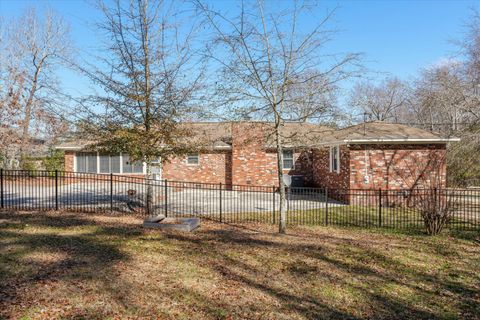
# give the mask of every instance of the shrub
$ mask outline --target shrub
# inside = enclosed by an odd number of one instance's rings
[[[448,197],[446,189],[436,189],[419,190],[416,205],[417,210],[420,212],[425,225],[426,231],[429,235],[436,235],[442,231],[445,226],[450,220],[453,214],[453,207],[451,199]]]
[[[62,171],[64,170],[64,152],[59,150],[51,149],[48,156],[43,160],[43,164],[45,168],[48,172],[49,176],[54,176],[55,174],[55,170]]]
[[[20,162],[20,166],[21,170],[23,170],[27,171],[28,176],[33,177],[37,176],[37,171],[38,169],[35,162],[30,158],[28,157],[22,157]]]

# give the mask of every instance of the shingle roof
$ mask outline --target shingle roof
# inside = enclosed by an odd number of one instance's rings
[[[379,121],[373,121],[360,124],[333,131],[328,135],[324,136],[317,144],[321,145],[326,144],[347,143],[351,144],[360,143],[397,143],[401,142],[422,143],[433,143],[431,142],[444,143],[450,141],[458,141],[459,139],[451,137],[445,137],[440,134],[431,132],[421,129],[401,124],[396,124]]]
[[[281,135],[283,139],[283,143],[284,147],[290,148],[297,147],[307,147],[313,144],[334,131],[332,127],[321,125],[303,122],[287,122],[281,129]],[[266,147],[273,147],[275,144],[275,140],[272,134],[267,134],[266,141]]]
[[[232,139],[231,127],[231,123],[225,122],[188,122],[180,125],[182,128],[186,129],[188,136],[184,139],[188,139],[189,144],[193,144],[202,147],[212,147],[216,149],[225,148],[230,148]]]
[[[308,123],[293,122],[285,123],[281,130],[281,134],[286,148],[314,147],[324,145],[340,144],[391,143],[445,143],[449,141],[458,141],[458,139],[443,137],[439,134],[400,124],[395,124],[378,121],[374,121],[352,126],[337,130],[327,126]],[[188,122],[180,125],[189,133],[183,140],[199,148],[230,149],[232,144],[232,122]],[[94,141],[81,140],[66,140],[55,148],[66,150],[80,150],[95,142]],[[259,125],[265,126],[265,147],[270,148],[275,147],[275,140],[273,134],[273,124],[266,122],[251,122],[252,126]]]
[[[81,150],[95,143],[95,141],[94,141],[79,139],[69,138],[71,139],[62,142],[56,146],[55,147],[56,149],[63,150]]]
[[[181,129],[185,129],[187,135],[180,140],[179,143],[184,143],[202,148],[225,149],[231,148],[231,127],[230,123],[222,122],[187,122],[180,125]],[[96,143],[96,141],[70,137],[55,147],[56,149],[65,150],[70,150],[75,151],[84,149]]]

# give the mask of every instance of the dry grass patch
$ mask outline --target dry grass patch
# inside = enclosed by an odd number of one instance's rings
[[[308,319],[331,318],[365,319],[376,318],[392,319],[475,318],[480,314],[480,248],[476,234],[445,235],[434,238],[421,235],[407,235],[363,230],[317,227],[291,228],[287,236],[276,235],[274,225],[251,225],[234,226],[203,221],[200,229],[193,233],[167,232],[140,228],[140,218],[57,213],[0,213],[0,318],[49,319],[267,319]]]

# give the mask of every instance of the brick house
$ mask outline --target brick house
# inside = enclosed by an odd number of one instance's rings
[[[446,185],[446,167],[444,161],[448,142],[459,140],[445,138],[433,133],[404,125],[379,122],[369,122],[338,130],[328,127],[306,123],[288,123],[281,129],[284,142],[284,175],[292,177],[293,185],[327,187],[333,189],[399,189],[436,184]],[[231,185],[253,185],[270,186],[279,185],[276,172],[277,158],[270,124],[265,122],[228,122],[216,123],[200,122],[183,124],[192,134],[191,140],[197,147],[198,152],[164,161],[159,160],[160,165],[156,169],[157,179]],[[110,155],[82,151],[92,142],[78,141],[67,141],[56,147],[65,151],[65,170],[77,172],[108,173],[127,175],[145,175],[145,165],[141,163],[130,163],[126,154]]]

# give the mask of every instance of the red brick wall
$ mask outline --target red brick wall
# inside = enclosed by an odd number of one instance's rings
[[[350,148],[350,188],[357,189],[407,189],[415,187],[446,187],[446,167],[445,162],[446,148],[446,144],[418,145],[352,145]],[[369,177],[369,183],[365,183],[364,177],[367,173]]]
[[[232,183],[231,168],[231,151],[219,152],[213,152],[207,153],[199,153],[199,165],[191,165],[187,164],[186,156],[173,158],[169,161],[163,164],[162,173],[162,178],[164,179],[180,181],[204,183],[226,184],[228,185]]]
[[[232,123],[232,180],[233,184],[246,185],[261,185],[268,186],[273,185],[278,186],[277,163],[277,157],[275,149],[265,149],[265,128],[263,123],[257,123],[240,122],[236,123]],[[292,175],[302,175],[306,178],[307,182],[311,181],[311,152],[306,152],[298,150],[294,150],[294,169],[285,169],[282,173]]]
[[[261,123],[248,123],[240,122],[238,123],[232,123],[232,183],[243,185],[272,185],[277,184],[276,170],[274,170],[276,158],[274,153],[267,153],[264,147],[264,129]]]
[[[321,148],[313,151],[313,158],[312,169],[313,183],[317,186],[322,187],[326,187],[330,189],[349,189],[350,173],[350,150],[345,146],[340,146],[340,172],[330,172],[330,154],[330,148],[328,147]]]
[[[64,156],[64,170],[68,172],[75,172],[74,163],[75,152],[73,151],[65,151]]]

